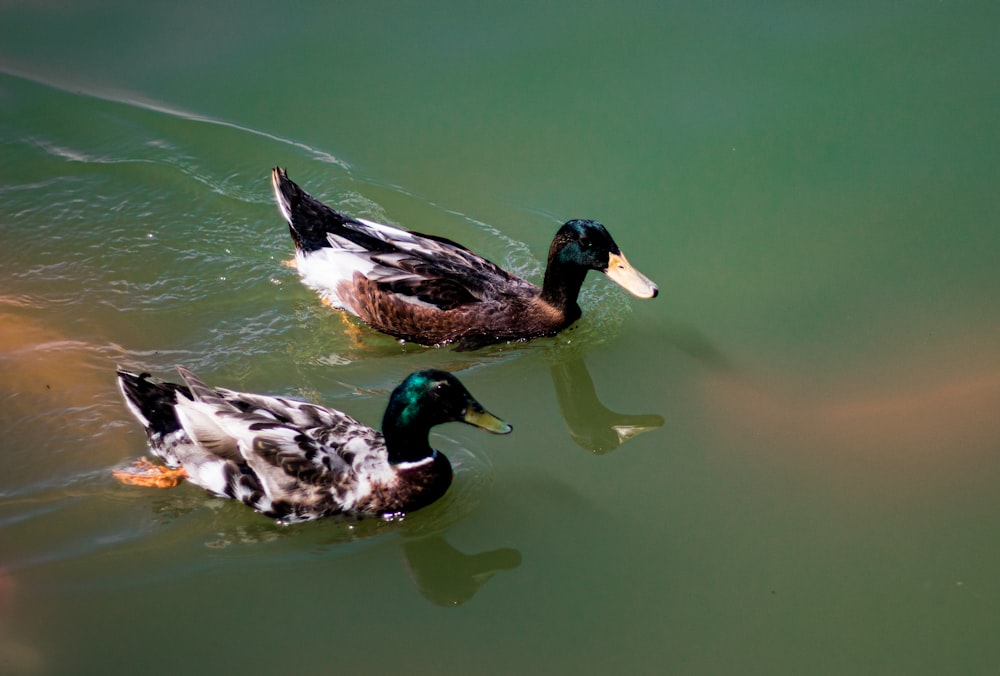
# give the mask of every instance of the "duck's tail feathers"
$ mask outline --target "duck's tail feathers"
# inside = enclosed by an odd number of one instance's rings
[[[180,429],[180,425],[175,412],[178,391],[190,398],[188,388],[174,384],[153,379],[149,373],[138,374],[119,368],[117,372],[117,382],[129,409],[144,427],[150,437],[157,436],[165,436]]]
[[[206,406],[211,409],[238,412],[239,408],[225,398],[216,390],[207,385],[191,371],[181,365],[177,365],[176,369],[184,381],[190,393],[190,399]]]
[[[315,199],[288,178],[286,171],[277,166],[272,169],[272,186],[278,207],[289,226],[289,230],[297,250],[303,253],[308,253],[331,246],[329,235],[351,238],[350,225],[358,222]]]

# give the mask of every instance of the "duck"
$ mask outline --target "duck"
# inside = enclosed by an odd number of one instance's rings
[[[451,372],[431,369],[411,373],[391,393],[379,432],[342,412],[299,400],[209,387],[188,369],[177,366],[183,385],[117,368],[117,382],[129,410],[144,427],[151,453],[166,466],[143,460],[113,474],[125,484],[168,487],[185,479],[217,496],[237,500],[264,515],[286,524],[334,516],[395,519],[433,503],[447,493],[454,473],[447,456],[431,447],[428,437],[431,427],[458,420],[499,435],[511,432],[513,427],[487,411]]]
[[[493,344],[526,340],[554,335],[576,322],[582,314],[577,299],[588,270],[598,270],[638,298],[649,299],[658,296],[658,287],[629,263],[604,225],[594,220],[576,219],[563,223],[553,238],[541,287],[514,275],[452,240],[363,219],[350,217],[317,200],[290,179],[283,168],[272,169],[272,185],[278,209],[287,222],[295,250],[294,264],[304,284],[317,292],[325,304],[354,315],[373,328],[401,340],[429,346],[455,345],[458,350],[469,350]]]

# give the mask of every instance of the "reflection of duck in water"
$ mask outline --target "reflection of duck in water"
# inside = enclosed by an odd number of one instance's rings
[[[606,408],[598,398],[592,379],[582,358],[576,357],[550,363],[550,368],[560,410],[571,436],[578,445],[597,454],[603,454],[612,451],[639,434],[659,428],[665,423],[663,417],[655,414],[620,414]],[[680,323],[671,323],[665,335],[667,342],[698,361],[715,373],[733,373],[734,368],[727,357],[720,351],[698,330]]]
[[[521,555],[516,549],[502,548],[474,554],[465,554],[451,545],[440,534],[405,541],[403,547],[408,567],[415,582],[424,597],[437,605],[448,607],[461,605],[473,597],[483,585],[499,571],[517,568],[521,562]]]
[[[655,414],[625,414],[617,413],[606,408],[598,398],[592,379],[582,358],[551,363],[550,368],[560,410],[572,438],[578,445],[596,454],[603,454],[612,451],[639,434],[661,427],[664,423],[663,417]]]
[[[158,496],[157,516],[169,522],[193,511],[214,512],[212,524],[207,530],[211,536],[204,545],[218,552],[225,550],[236,556],[250,556],[256,561],[287,555],[297,558],[305,551],[313,553],[329,550],[333,557],[346,544],[392,538],[399,547],[411,579],[422,596],[435,605],[452,608],[466,603],[499,572],[518,568],[521,563],[521,553],[515,548],[500,548],[469,554],[460,551],[447,541],[446,533],[451,525],[461,518],[462,507],[454,504],[434,505],[434,515],[424,511],[400,521],[367,520],[363,521],[318,521],[295,528],[289,528],[265,519],[241,519],[235,512],[240,506],[228,501],[217,503],[221,510],[203,510],[203,501],[166,492]],[[2,621],[0,617],[0,649],[3,645]],[[0,570],[0,592],[2,592],[2,570]]]
[[[167,470],[147,464],[137,473],[122,471],[115,474],[126,483],[160,486],[164,477],[175,483],[184,477],[218,496],[234,498],[269,516],[289,523],[338,514],[387,517],[419,509],[443,496],[452,481],[452,468],[446,457],[428,445],[430,427],[450,421],[462,421],[499,434],[511,432],[511,427],[486,411],[451,373],[431,369],[411,374],[392,393],[384,416],[381,434],[343,413],[300,401],[209,388],[188,370],[177,367],[186,385],[178,385],[119,370],[119,385],[132,412],[145,426],[152,452],[175,470]]]
[[[361,219],[353,219],[312,198],[286,176],[286,172],[276,167],[272,172],[272,182],[279,209],[288,222],[296,250],[296,265],[304,283],[319,292],[324,302],[355,315],[379,331],[426,346],[457,342],[460,348],[471,349],[491,344],[553,335],[576,321],[582,313],[576,299],[588,270],[598,270],[639,298],[652,298],[658,294],[657,286],[630,265],[604,226],[592,220],[570,220],[559,229],[551,245],[542,288],[504,270],[455,242]]]

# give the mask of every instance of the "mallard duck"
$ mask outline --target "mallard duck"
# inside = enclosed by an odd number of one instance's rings
[[[392,392],[383,420],[381,433],[362,424],[346,414],[306,402],[208,387],[186,368],[177,367],[184,386],[118,369],[118,384],[132,413],[145,427],[151,452],[174,470],[159,469],[147,462],[141,471],[115,473],[123,482],[144,485],[164,485],[183,477],[216,495],[240,500],[262,514],[289,523],[340,514],[361,517],[390,517],[419,509],[443,497],[452,480],[452,468],[447,458],[428,444],[430,427],[450,421],[462,421],[500,435],[511,431],[511,426],[486,411],[453,374],[438,370],[424,370],[411,374]]]
[[[325,303],[353,314],[377,330],[407,341],[431,346],[456,342],[460,349],[472,349],[489,344],[554,335],[577,320],[582,312],[576,300],[588,269],[602,272],[638,298],[653,298],[659,293],[656,285],[630,265],[604,226],[593,220],[569,220],[558,230],[550,247],[542,288],[506,271],[451,240],[344,215],[310,196],[289,178],[284,170],[274,167],[271,179],[278,208],[288,223],[296,251],[296,265],[304,283],[318,292]]]

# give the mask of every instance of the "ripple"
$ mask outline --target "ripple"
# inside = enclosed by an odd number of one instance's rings
[[[207,558],[236,558],[257,566],[309,557],[341,557],[384,542],[442,533],[474,512],[491,489],[494,473],[490,455],[469,450],[458,438],[435,433],[434,441],[455,467],[455,482],[443,499],[396,522],[328,520],[285,528],[235,502],[216,499],[191,485],[165,493],[137,492],[110,482],[108,469],[144,451],[144,442],[114,389],[114,364],[168,375],[179,362],[223,385],[254,391],[305,394],[309,399],[347,403],[344,409],[379,415],[392,388],[418,364],[468,372],[520,358],[532,345],[512,344],[469,353],[404,344],[361,326],[355,336],[339,315],[326,309],[281,261],[291,255],[291,241],[274,207],[261,157],[293,157],[303,175],[319,175],[337,187],[336,202],[372,220],[387,221],[384,205],[371,197],[383,184],[358,176],[333,154],[259,130],[121,96],[79,96],[35,86],[25,97],[54,110],[66,109],[71,96],[74,125],[63,130],[33,116],[17,115],[25,126],[8,149],[31,160],[32,174],[1,186],[5,249],[0,259],[8,273],[5,308],[36,314],[24,347],[32,358],[18,362],[18,405],[6,432],[13,451],[0,458],[0,532],[17,544],[16,559],[23,566],[55,565],[77,559],[101,559],[92,579],[109,586],[130,585],[156,574],[185,575],[204,568]],[[415,207],[464,221],[486,236],[486,248],[502,252],[501,265],[526,278],[540,278],[545,266],[528,247],[483,220],[440,206],[395,185],[391,191],[417,200]],[[589,282],[582,297],[585,319],[564,336],[537,342],[605,340],[628,307],[606,284]],[[61,383],[58,401],[39,388],[51,382]],[[175,552],[158,563],[156,548]],[[63,373],[73,380],[52,380]]]

